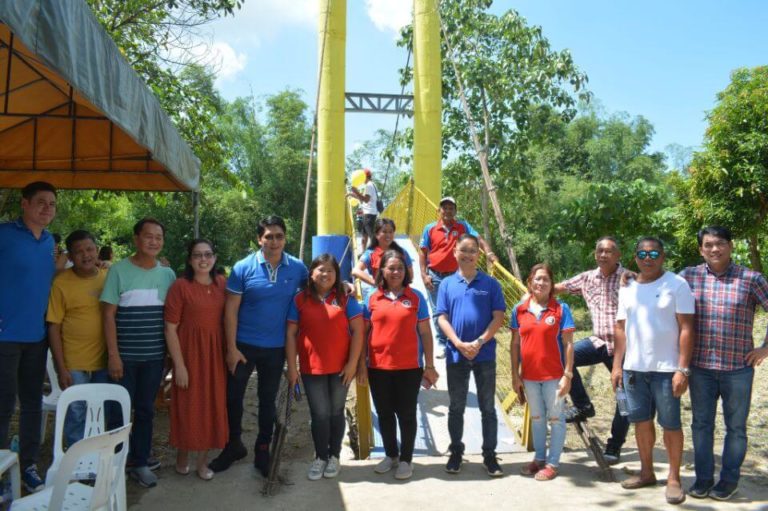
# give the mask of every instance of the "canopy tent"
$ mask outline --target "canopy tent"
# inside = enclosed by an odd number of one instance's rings
[[[130,66],[83,0],[1,0],[0,5],[0,188],[19,188],[32,181],[45,180],[60,188],[162,191],[197,190],[199,182],[199,161],[184,141],[147,86]]]

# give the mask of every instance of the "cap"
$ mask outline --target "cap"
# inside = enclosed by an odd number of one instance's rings
[[[457,206],[456,200],[452,197],[450,196],[446,196],[441,199],[439,204],[442,205],[444,204],[442,203],[448,202],[452,203],[455,206]]]

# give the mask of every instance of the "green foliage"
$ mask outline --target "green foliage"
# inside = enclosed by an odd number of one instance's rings
[[[718,103],[708,116],[709,126],[706,132],[704,150],[694,155],[690,170],[690,181],[686,189],[681,190],[682,207],[687,228],[698,228],[706,224],[719,224],[729,226],[736,237],[748,239],[751,265],[760,271],[762,264],[760,246],[765,237],[768,208],[768,66],[749,69],[744,68],[733,71],[730,85],[717,95]]]

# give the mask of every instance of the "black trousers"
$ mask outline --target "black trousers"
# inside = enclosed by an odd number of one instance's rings
[[[423,372],[421,368],[402,370],[386,370],[369,368],[368,375],[374,405],[378,416],[380,433],[384,444],[385,454],[389,457],[399,457],[401,461],[411,462],[412,458],[417,430],[417,400]],[[401,443],[398,449],[397,441],[397,424],[399,425]]]

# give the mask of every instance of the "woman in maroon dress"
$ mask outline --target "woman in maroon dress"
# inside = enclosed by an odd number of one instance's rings
[[[224,356],[224,345],[223,317],[226,281],[215,272],[216,257],[212,244],[205,239],[196,239],[190,244],[183,278],[178,279],[169,290],[165,303],[166,341],[173,363],[173,375],[174,385],[172,389],[171,412],[170,444],[177,448],[176,472],[183,475],[189,474],[189,451],[198,451],[196,466],[197,475],[204,480],[211,480],[214,474],[207,466],[207,451],[224,447],[228,438],[228,429],[226,405],[226,368]]]

